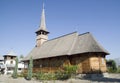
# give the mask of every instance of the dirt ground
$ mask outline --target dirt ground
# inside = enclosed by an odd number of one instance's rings
[[[80,78],[74,79],[70,79],[63,81],[58,80],[52,81],[40,81],[32,79],[31,81],[25,80],[27,79],[21,78],[14,79],[9,75],[0,75],[0,83],[120,83],[120,74],[109,74],[109,77],[105,78],[99,78],[95,79],[97,78],[93,79],[78,79]]]

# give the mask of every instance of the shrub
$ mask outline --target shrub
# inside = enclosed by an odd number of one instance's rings
[[[56,77],[55,73],[46,73],[40,72],[36,75],[36,79],[41,80],[56,80]]]
[[[34,74],[35,76],[34,77],[39,80],[65,80],[70,78],[74,75],[76,74],[77,66],[64,66],[63,70],[64,68],[64,71],[59,71],[55,73],[46,73],[40,72],[36,74]]]
[[[116,64],[114,60],[108,60],[107,63],[109,63],[108,66],[108,72],[111,73],[116,73],[117,71],[117,69]]]
[[[62,72],[59,72],[54,75],[56,75],[56,79],[59,80],[65,80],[70,78],[70,75],[68,74],[66,74]]]
[[[56,72],[56,78],[59,80],[64,80],[68,79],[72,77],[76,74],[77,66],[75,65],[66,65],[68,66],[64,66],[63,70],[65,71],[60,71]]]
[[[116,69],[115,71],[114,69],[110,67],[109,69],[108,67],[108,72],[111,73],[116,73]]]
[[[64,73],[71,77],[76,74],[76,71],[78,67],[75,65],[69,65],[71,66],[67,65],[69,66],[64,66]]]
[[[120,73],[120,67],[118,67],[117,72],[118,73]]]

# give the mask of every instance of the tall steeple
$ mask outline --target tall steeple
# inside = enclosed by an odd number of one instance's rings
[[[47,31],[45,17],[44,4],[43,5],[43,6],[41,17],[41,20],[39,28],[36,32],[37,36],[36,41],[37,44],[36,45],[37,47],[41,46],[44,42],[48,40],[48,36],[49,32]]]

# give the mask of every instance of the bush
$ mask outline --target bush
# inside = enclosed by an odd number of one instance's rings
[[[56,80],[56,76],[55,73],[45,73],[41,72],[36,75],[36,79],[41,80]]]
[[[70,75],[64,72],[61,72],[59,71],[55,73],[56,79],[59,80],[65,80],[70,78]]]
[[[117,72],[118,73],[120,73],[120,67],[118,67]]]
[[[46,73],[40,72],[34,75],[35,78],[39,80],[65,80],[70,78],[74,75],[76,74],[77,66],[64,66],[63,70],[64,68],[64,71],[59,71],[55,73]]]
[[[69,66],[64,66],[64,71],[68,73],[72,73],[75,74],[77,69],[77,66],[75,65],[69,65],[71,66],[67,65]]]
[[[116,73],[117,71],[117,69],[116,64],[114,60],[108,60],[107,63],[109,63],[108,66],[108,72],[111,73]]]
[[[75,65],[69,65],[71,66],[67,65],[69,66],[64,66],[64,73],[71,77],[76,74],[76,71],[78,67]]]
[[[108,72],[111,73],[116,73],[116,69],[115,71],[114,69],[110,67],[109,69],[108,67]]]

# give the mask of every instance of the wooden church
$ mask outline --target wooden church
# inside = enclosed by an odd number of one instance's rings
[[[36,32],[37,36],[36,41],[36,45],[31,51],[23,60],[27,68],[30,59],[32,56],[33,60],[33,68],[34,72],[40,72],[38,71],[49,72],[55,72],[62,69],[64,65],[77,65],[78,67],[77,73],[94,73],[97,71],[103,72],[103,73],[107,71],[106,67],[106,63],[105,56],[109,54],[108,51],[103,48],[95,39],[90,32],[85,33],[81,34],[79,34],[76,32],[75,32],[61,36],[60,37],[49,40],[48,39],[48,35],[49,33],[46,28],[45,18],[45,14],[44,7],[43,8],[41,18],[41,23],[39,28]]]

